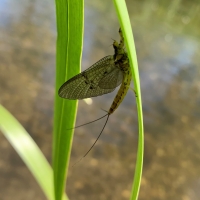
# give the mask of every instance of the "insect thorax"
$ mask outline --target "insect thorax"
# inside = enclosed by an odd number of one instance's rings
[[[129,70],[129,62],[128,57],[126,52],[122,53],[124,54],[118,54],[115,60],[115,65],[120,68],[123,72],[125,72]]]

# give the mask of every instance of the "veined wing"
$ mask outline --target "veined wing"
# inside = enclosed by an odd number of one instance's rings
[[[99,85],[100,88],[108,89],[115,88],[121,84],[123,79],[123,73],[119,68],[115,66],[115,68],[109,73],[100,80]]]
[[[113,56],[106,56],[93,65],[89,68],[81,73],[73,77],[64,83],[59,90],[58,94],[62,97],[68,99],[81,99],[98,96],[108,93],[112,92],[122,81],[123,77],[123,74],[120,69],[118,69],[115,65],[114,61]],[[115,75],[118,78],[114,78]]]

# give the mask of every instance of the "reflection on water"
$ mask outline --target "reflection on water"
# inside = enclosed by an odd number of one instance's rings
[[[139,199],[144,200],[163,200],[168,199],[195,200],[199,199],[200,175],[199,167],[200,159],[199,153],[200,127],[199,123],[200,117],[200,84],[199,79],[200,75],[199,66],[200,60],[199,55],[200,45],[199,38],[200,6],[198,2],[184,1],[136,1],[128,0],[127,2],[136,44],[141,82],[144,115],[145,137],[145,144],[144,167],[141,189]],[[53,110],[55,50],[56,32],[54,14],[54,1],[24,1],[2,0],[0,4],[0,95],[0,102],[16,116],[36,141],[49,160],[51,160],[51,137]],[[108,124],[100,140],[87,157],[72,170],[70,168],[67,189],[70,199],[128,199],[131,188],[133,172],[135,164],[137,145],[137,116],[134,95],[131,90],[118,110],[110,118]],[[83,70],[103,57],[113,53],[111,37],[118,40],[118,24],[114,8],[110,1],[103,3],[99,1],[85,1],[85,32],[83,58]],[[0,189],[1,196],[9,200],[15,195],[16,199],[45,199],[36,183],[20,159],[3,136],[1,136],[0,174],[2,182]],[[97,136],[103,125],[104,121],[93,124],[76,129],[72,153],[72,163],[80,158],[89,148]],[[85,101],[80,101],[77,124],[82,124],[105,114],[100,108],[107,110],[111,104],[116,92],[94,99],[92,105],[86,106]]]

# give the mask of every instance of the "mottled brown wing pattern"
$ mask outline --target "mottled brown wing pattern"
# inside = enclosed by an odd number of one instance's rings
[[[112,92],[118,85],[120,85],[123,79],[123,74],[121,70],[120,72],[120,69],[116,67],[114,61],[113,56],[107,56],[103,58],[86,70],[70,79],[64,83],[61,87],[58,92],[59,96],[68,99],[81,99],[98,96]]]

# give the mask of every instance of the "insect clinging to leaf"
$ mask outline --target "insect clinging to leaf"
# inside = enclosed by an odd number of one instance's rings
[[[109,117],[118,107],[123,100],[129,88],[131,80],[131,71],[128,56],[124,48],[124,39],[121,28],[119,30],[120,39],[120,43],[114,40],[113,45],[114,51],[114,55],[110,55],[105,57],[101,59],[86,70],[78,74],[67,81],[60,87],[58,93],[60,97],[73,100],[77,99],[81,99],[98,96],[109,93],[115,90],[115,88],[121,84],[121,85],[115,97],[111,106],[106,115],[100,118],[101,119],[107,116],[106,121],[99,135],[94,143],[84,156],[85,157],[96,143],[98,139],[102,133],[108,121]],[[97,121],[96,119],[92,122]]]

